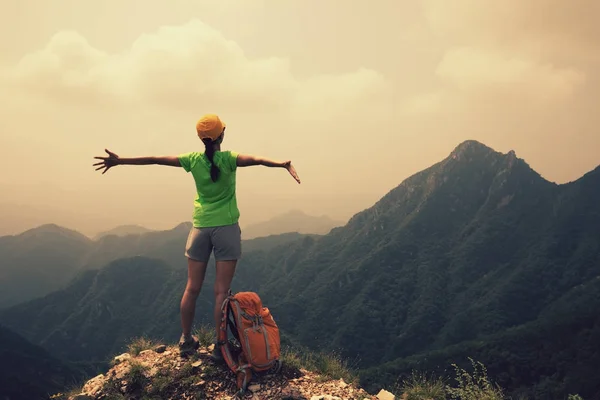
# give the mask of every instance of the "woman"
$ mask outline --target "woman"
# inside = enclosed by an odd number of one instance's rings
[[[179,343],[180,353],[186,355],[196,350],[199,346],[198,340],[191,333],[196,301],[202,286],[208,261],[213,250],[216,263],[216,278],[214,288],[215,299],[214,318],[218,335],[221,313],[220,306],[226,297],[233,278],[237,262],[241,255],[241,232],[238,224],[239,214],[236,198],[236,168],[257,165],[285,168],[298,183],[301,183],[290,161],[279,162],[229,151],[220,151],[226,126],[217,115],[207,114],[200,118],[196,125],[197,134],[205,146],[204,152],[192,152],[175,156],[122,158],[106,149],[107,157],[94,157],[102,161],[93,164],[97,170],[103,169],[102,174],[106,173],[111,167],[118,165],[149,165],[154,164],[181,167],[187,172],[191,172],[196,184],[197,194],[194,204],[193,225],[187,240],[185,255],[188,260],[188,281],[180,304],[182,333]],[[221,358],[216,345],[212,355],[216,358]]]

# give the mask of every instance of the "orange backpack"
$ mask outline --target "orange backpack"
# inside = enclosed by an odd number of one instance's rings
[[[252,372],[278,372],[281,367],[280,357],[280,341],[279,330],[268,308],[264,307],[260,298],[255,292],[240,292],[234,295],[230,291],[221,308],[222,314],[217,344],[221,347],[222,354],[228,366],[236,375],[238,388],[241,394],[244,393],[252,377]],[[228,327],[238,343],[228,339]]]

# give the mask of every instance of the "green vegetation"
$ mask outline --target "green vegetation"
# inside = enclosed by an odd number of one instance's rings
[[[179,367],[165,364],[152,374],[149,366],[134,358],[127,362],[129,367],[123,379],[116,379],[112,378],[106,381],[103,388],[103,394],[108,398],[114,399],[137,398],[147,400],[170,398],[176,398],[183,393],[195,393],[197,399],[205,399],[204,393],[200,384],[213,377],[216,372],[214,368],[204,365],[200,365],[200,371],[196,370],[192,365],[197,358],[192,357],[183,362]],[[140,339],[136,339],[128,345],[135,348]]]
[[[207,347],[216,342],[216,336],[215,327],[207,324],[203,324],[193,330],[193,334],[199,339],[200,346]]]
[[[421,400],[425,399],[430,400],[446,400],[446,386],[444,382],[441,378],[429,378],[424,374],[413,372],[410,377],[402,382],[394,391],[398,397],[405,395],[407,400]]]
[[[455,372],[455,386],[445,382],[440,378],[427,378],[424,374],[413,371],[411,377],[403,381],[395,392],[396,396],[408,400],[507,400],[511,399],[520,400],[527,400],[527,396],[508,397],[504,394],[502,389],[496,384],[492,383],[487,373],[486,367],[480,362],[469,358],[473,370],[470,372],[456,365],[453,365]],[[583,400],[582,396],[569,394],[568,400]]]
[[[148,381],[145,375],[148,368],[139,362],[135,361],[130,361],[130,368],[128,376],[128,381],[132,391],[140,390],[144,388]]]
[[[321,375],[322,380],[338,379],[342,379],[347,383],[357,383],[358,379],[356,372],[349,364],[348,361],[343,359],[340,354],[335,352],[319,353],[306,350],[295,350],[286,346],[281,353],[281,359],[284,365],[287,369],[298,370],[303,369],[315,372]]]
[[[465,370],[453,364],[456,371],[456,380],[459,387],[448,387],[447,390],[452,400],[502,400],[504,396],[499,386],[493,384],[489,381],[485,367],[481,362],[476,362],[470,358],[473,368],[473,373],[472,375]]]
[[[153,349],[157,344],[157,343],[145,337],[137,337],[130,342],[127,347],[129,354],[133,356],[138,356],[141,351]]]

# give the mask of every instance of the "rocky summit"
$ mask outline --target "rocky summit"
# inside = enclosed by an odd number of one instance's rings
[[[206,399],[235,399],[237,390],[234,375],[225,364],[213,361],[210,356],[213,345],[207,347],[203,346],[191,357],[180,357],[177,346],[158,345],[146,350],[121,354],[113,359],[111,368],[105,373],[88,380],[82,387],[67,394],[59,393],[51,397],[55,399],[80,400],[138,399],[142,400],[175,399],[179,400]],[[371,395],[354,384],[346,382],[342,379],[331,379],[315,372],[289,365],[284,362],[281,371],[275,375],[254,375],[246,393],[243,398],[257,400],[267,399],[312,400],[382,400],[395,399],[391,393],[382,390],[376,395]]]

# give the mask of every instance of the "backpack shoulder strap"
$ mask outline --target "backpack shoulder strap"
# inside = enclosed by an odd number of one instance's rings
[[[224,301],[221,307],[221,318],[220,323],[219,334],[217,340],[217,345],[220,347],[222,355],[228,366],[234,373],[238,371],[238,365],[237,360],[234,360],[229,347],[229,343],[227,330],[228,326],[228,315],[230,307],[230,297],[227,297]]]
[[[230,292],[228,296],[224,301],[221,307],[221,316],[219,332],[217,340],[217,345],[220,346],[223,357],[230,370],[236,374],[237,385],[239,390],[239,393],[243,395],[252,376],[252,372],[250,366],[244,357],[243,352],[239,354],[238,359],[234,359],[233,355],[230,348],[227,331],[229,326],[231,328],[231,332],[239,342],[239,337],[231,309],[231,301],[233,300],[233,296]]]

